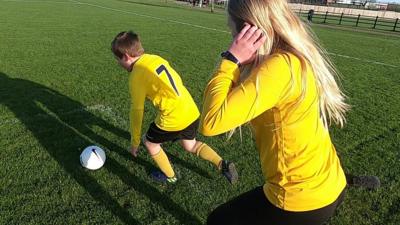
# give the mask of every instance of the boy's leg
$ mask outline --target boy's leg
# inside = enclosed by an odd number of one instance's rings
[[[203,159],[204,159],[211,162],[219,169],[221,168],[222,160],[222,159],[214,150],[204,143],[197,141],[196,142],[196,137],[199,124],[199,120],[196,120],[186,128],[180,132],[180,136],[179,139],[181,140],[180,143],[185,150],[194,154],[195,154]]]
[[[157,127],[157,126],[154,122],[150,125],[143,142],[151,156],[158,166],[163,173],[156,172],[152,173],[153,179],[161,181],[165,181],[172,183],[176,181],[175,173],[168,158],[166,154],[161,147],[161,143],[174,140],[178,138],[179,132],[172,132],[163,130]]]
[[[206,160],[212,163],[219,169],[221,169],[222,158],[210,147],[206,144],[199,141],[196,141],[196,139],[189,140],[183,139],[179,142],[185,150],[191,153],[195,154],[201,158]]]
[[[197,142],[195,138],[190,140],[186,139],[182,139],[180,143],[186,151],[190,152],[194,154],[195,154],[201,158],[213,163],[222,173],[228,180],[229,182],[233,184],[237,182],[238,178],[238,174],[236,170],[235,165],[231,162],[224,160],[210,147],[206,144],[199,141],[198,140]]]
[[[166,154],[161,147],[160,143],[153,143],[147,140],[145,140],[144,144],[146,147],[149,153],[157,165],[164,174],[169,178],[174,178],[175,174],[170,162]]]

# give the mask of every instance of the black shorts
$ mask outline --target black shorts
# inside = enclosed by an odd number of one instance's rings
[[[194,122],[184,129],[180,131],[166,131],[159,128],[154,122],[150,124],[149,128],[146,134],[146,139],[151,142],[154,143],[162,143],[170,141],[174,141],[183,139],[187,140],[191,140],[195,138],[196,137],[199,124],[199,120],[198,119],[194,121]]]

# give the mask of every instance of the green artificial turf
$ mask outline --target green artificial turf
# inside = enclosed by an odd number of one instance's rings
[[[220,204],[263,183],[258,157],[248,127],[243,127],[243,142],[237,132],[229,142],[224,135],[211,138],[199,137],[220,152],[223,157],[235,161],[241,181],[233,187],[208,163],[185,152],[176,144],[164,145],[177,172],[181,177],[176,185],[161,185],[152,181],[147,174],[156,168],[143,147],[138,158],[133,160],[128,151],[129,143],[128,117],[129,101],[126,71],[119,68],[110,51],[110,42],[117,33],[124,30],[132,30],[140,33],[145,51],[165,57],[180,74],[185,84],[200,107],[204,88],[220,58],[219,53],[226,50],[231,40],[223,10],[213,14],[205,10],[199,10],[169,1],[92,0],[66,1],[6,1],[0,0],[0,224],[204,224],[209,212]],[[383,186],[377,191],[349,188],[343,204],[328,224],[335,225],[388,224],[400,224],[400,41],[399,37],[314,27],[313,30],[326,48],[342,76],[341,82],[352,108],[347,117],[348,123],[342,130],[332,126],[331,134],[345,170],[354,174],[379,176]],[[97,171],[88,171],[80,166],[79,154],[87,146],[94,144],[103,147],[107,155],[105,166]],[[150,124],[156,111],[146,105],[144,129]]]

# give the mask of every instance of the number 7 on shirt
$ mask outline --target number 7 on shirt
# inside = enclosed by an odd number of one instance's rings
[[[179,93],[173,79],[171,75],[167,69],[164,65],[160,65],[156,70],[156,71],[159,77],[164,70],[165,72],[166,73],[169,80],[171,84],[178,96],[179,96]]]

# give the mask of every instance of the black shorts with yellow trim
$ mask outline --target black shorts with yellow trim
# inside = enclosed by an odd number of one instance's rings
[[[154,122],[150,124],[149,128],[146,134],[146,139],[151,142],[154,143],[162,143],[171,141],[184,140],[190,140],[194,139],[197,135],[197,131],[199,126],[199,119],[198,119],[194,121],[194,122],[184,129],[179,131],[166,131],[159,128]]]

